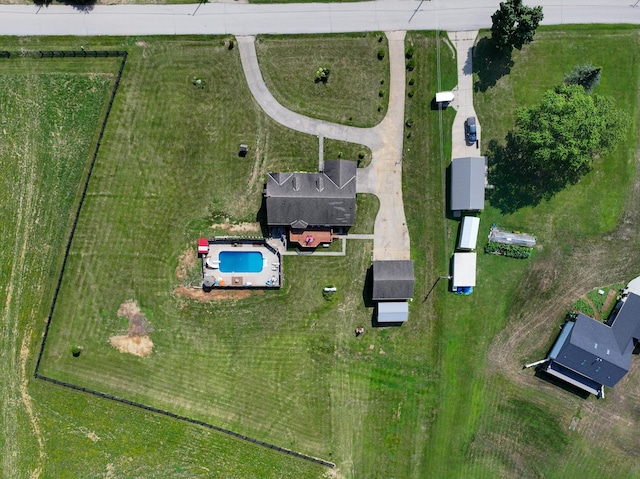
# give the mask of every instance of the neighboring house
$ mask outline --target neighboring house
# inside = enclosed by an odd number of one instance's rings
[[[580,313],[574,321],[565,324],[548,357],[544,368],[546,372],[562,380],[599,397],[604,396],[604,386],[613,387],[629,372],[632,354],[640,337],[640,296],[630,292],[616,307],[607,325]]]
[[[466,157],[452,159],[451,171],[450,207],[452,211],[480,211],[484,209],[486,177],[486,159],[483,157]]]
[[[372,299],[375,301],[394,301],[411,299],[413,296],[414,282],[415,282],[413,261],[409,260],[381,260],[379,261],[374,261],[372,266],[373,286]]]
[[[345,160],[329,160],[324,162],[324,171],[317,173],[269,173],[264,192],[268,226],[282,226],[298,230],[304,230],[312,228],[348,228],[354,224],[356,205],[356,162]]]

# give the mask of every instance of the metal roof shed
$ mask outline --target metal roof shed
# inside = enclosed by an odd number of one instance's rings
[[[452,211],[479,211],[484,209],[485,191],[486,161],[484,157],[466,157],[464,158],[453,158],[451,165],[451,188],[450,195]]]
[[[480,218],[469,216],[465,216],[463,219],[458,244],[458,248],[464,250],[476,250],[477,240],[480,222]]]
[[[472,287],[476,285],[476,253],[468,252],[462,253],[454,253],[453,260],[453,272],[452,285],[454,289],[460,287]]]
[[[378,305],[378,310],[377,319],[378,323],[395,323],[406,322],[408,319],[408,302],[380,302]]]

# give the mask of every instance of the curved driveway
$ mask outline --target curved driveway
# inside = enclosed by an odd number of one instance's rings
[[[380,204],[374,227],[374,260],[410,259],[410,241],[405,219],[402,197],[402,157],[404,113],[405,76],[404,53],[404,42],[405,32],[387,32],[389,42],[390,76],[389,107],[384,119],[373,128],[359,128],[335,124],[303,116],[285,108],[277,102],[266,86],[260,72],[255,49],[254,36],[239,36],[237,39],[243,67],[250,90],[258,103],[268,115],[281,124],[297,131],[365,145],[372,150],[372,161],[368,167],[357,171],[357,192],[362,193],[371,193],[378,196]]]

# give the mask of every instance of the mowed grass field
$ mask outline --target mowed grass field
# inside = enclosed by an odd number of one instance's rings
[[[346,476],[407,474],[415,465],[405,460],[422,440],[429,416],[421,414],[433,383],[424,351],[399,348],[421,325],[390,331],[369,331],[363,339],[354,337],[355,326],[370,326],[372,311],[363,301],[366,273],[371,257],[371,241],[348,242],[346,258],[285,257],[285,289],[275,292],[257,292],[240,299],[202,303],[176,294],[176,272],[184,252],[193,250],[197,237],[211,233],[210,225],[224,215],[233,222],[254,222],[260,209],[262,185],[267,171],[316,169],[318,138],[295,134],[274,124],[259,111],[244,84],[237,49],[229,51],[220,38],[172,40],[139,39],[131,45],[127,69],[81,215],[41,367],[42,374],[182,414],[337,463]],[[120,305],[127,300],[137,300],[153,326],[154,353],[144,359],[119,352],[109,345],[109,337],[126,333],[127,323],[116,315]],[[338,301],[326,302],[321,289],[329,283],[338,286]],[[377,210],[377,202],[364,198],[359,202],[364,216]],[[243,160],[237,157],[238,144],[249,143],[251,154]],[[372,217],[359,223],[364,232],[370,232]],[[77,359],[70,352],[75,345],[84,348]],[[193,78],[202,78],[205,88],[193,85]]]
[[[329,121],[360,127],[371,127],[380,122],[385,115],[388,103],[389,73],[388,42],[384,34],[371,32],[359,34],[317,35],[257,36],[256,49],[262,74],[276,100],[287,108],[304,115]],[[316,70],[321,67],[330,69],[327,83],[315,81]],[[379,50],[383,52],[382,58],[378,57]]]
[[[600,94],[622,94],[620,104],[633,119],[626,145],[598,163],[593,173],[549,202],[505,217],[490,206],[482,213],[482,238],[493,222],[538,235],[540,245],[529,262],[479,254],[477,288],[471,297],[452,296],[438,277],[447,273],[458,222],[444,218],[445,168],[450,158],[450,132],[454,111],[430,111],[430,102],[438,88],[435,36],[412,32],[406,39],[416,49],[413,95],[405,112],[415,125],[405,130],[404,195],[417,283],[409,322],[400,328],[371,330],[356,340],[352,328],[370,324],[372,310],[364,305],[365,274],[371,255],[371,243],[349,241],[347,258],[285,258],[285,289],[222,302],[200,303],[175,294],[180,256],[223,215],[235,222],[253,221],[260,206],[260,180],[266,171],[282,168],[313,169],[317,161],[317,140],[280,129],[258,112],[242,82],[238,56],[218,39],[136,39],[126,43],[131,54],[125,77],[81,219],[42,367],[44,374],[182,413],[335,462],[342,477],[637,477],[637,377],[633,372],[602,401],[582,398],[520,369],[523,363],[543,357],[558,331],[561,317],[579,296],[597,286],[637,276],[637,198],[634,193],[638,79],[636,30],[541,29],[533,44],[514,56],[513,72],[475,100],[485,137],[503,138],[515,106],[536,103],[536,95],[559,82],[576,57],[606,64]],[[38,382],[29,386],[33,395],[44,397],[41,424],[49,429],[51,452],[82,452],[79,458],[57,460],[74,470],[84,457],[121,477],[150,470],[144,453],[164,467],[157,477],[210,477],[217,466],[221,477],[313,477],[323,470],[157,416],[56,388],[55,400],[46,395],[51,386]],[[153,327],[154,352],[145,359],[119,353],[106,343],[111,335],[126,333],[127,324],[115,315],[120,303],[137,299]],[[455,85],[455,61],[445,42],[440,42],[441,89]],[[574,203],[610,208],[611,215],[585,214],[577,207],[573,217],[562,216]],[[325,302],[320,289],[329,282],[339,287],[337,302]],[[237,143],[251,143],[251,158],[237,159]],[[376,211],[376,202],[365,196],[358,201],[364,211]],[[71,356],[72,345],[85,348],[78,359]],[[573,416],[581,418],[575,431],[567,430]],[[205,89],[194,88],[192,79],[205,79]],[[540,82],[541,57],[549,79]],[[205,451],[208,446],[220,453],[213,461]],[[150,442],[132,448],[148,433]],[[61,414],[62,404],[69,404],[71,411]]]
[[[2,392],[1,396],[0,473],[2,477],[248,477],[316,477],[323,468],[198,427],[31,379],[72,220],[120,59],[11,59],[2,61],[1,90],[0,160],[2,167],[2,247],[0,251],[2,282]],[[75,48],[78,39],[48,39],[3,39],[3,47],[10,49]],[[95,48],[135,49],[120,39],[104,39],[93,43]]]

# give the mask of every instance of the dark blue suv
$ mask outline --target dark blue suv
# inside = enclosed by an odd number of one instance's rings
[[[465,131],[468,145],[474,143],[477,141],[476,122],[475,117],[468,117],[465,123]]]

